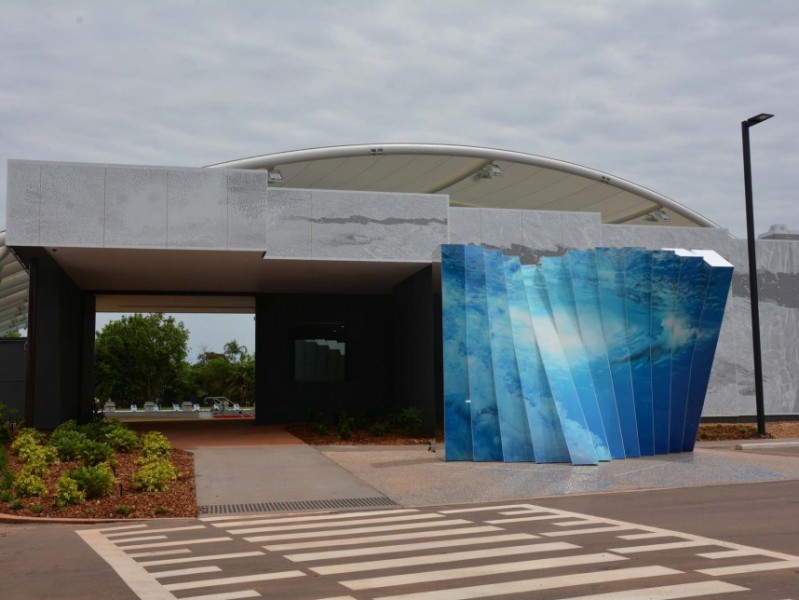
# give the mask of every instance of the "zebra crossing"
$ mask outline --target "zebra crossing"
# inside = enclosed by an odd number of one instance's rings
[[[523,503],[432,510],[403,508],[316,514],[266,514],[211,516],[171,527],[147,524],[117,525],[76,532],[116,571],[139,598],[174,600],[228,600],[259,597],[302,598],[310,600],[450,600],[507,597],[570,600],[721,598],[792,600],[783,596],[770,596],[758,573],[799,570],[799,557],[680,532]]]

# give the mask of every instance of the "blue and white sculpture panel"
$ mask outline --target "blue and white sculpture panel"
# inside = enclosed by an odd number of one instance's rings
[[[692,450],[701,414],[732,276],[732,265],[712,251],[620,249],[573,250],[563,257],[545,257],[540,265],[521,265],[520,259],[478,246],[445,245],[441,246],[445,440],[446,460],[565,462],[588,465],[614,459]]]

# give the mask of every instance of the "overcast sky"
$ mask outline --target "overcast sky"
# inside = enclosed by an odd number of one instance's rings
[[[757,232],[779,222],[799,230],[796,190],[799,186],[799,5],[796,0],[711,0],[469,1],[465,0],[323,1],[75,1],[0,0],[0,230],[5,227],[6,160],[11,158],[199,167],[229,159],[295,149],[353,143],[424,142],[487,146],[558,158],[602,170],[652,189],[692,208],[743,238],[745,232],[740,121],[764,111],[777,116],[751,130]]]

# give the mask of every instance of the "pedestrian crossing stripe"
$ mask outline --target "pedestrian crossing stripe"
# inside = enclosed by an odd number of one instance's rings
[[[799,568],[799,557],[684,533],[529,504],[520,504],[428,510],[404,509],[297,515],[251,515],[232,518],[211,517],[197,521],[198,525],[153,528],[145,524],[115,526],[77,532],[123,579],[140,598],[150,600],[184,600],[232,600],[262,596],[259,590],[242,588],[269,585],[269,594],[280,597],[280,586],[306,578],[347,588],[361,600],[367,595],[378,600],[464,600],[572,588],[577,594],[561,600],[665,600],[716,596],[748,590],[715,577]],[[270,554],[297,566],[233,576],[228,569],[242,558],[257,560]],[[701,561],[690,577],[708,577],[714,579],[686,582],[689,572],[666,564],[642,564],[642,560],[667,563],[674,552],[687,551]],[[629,582],[629,589],[580,595],[579,586],[595,586],[613,582]],[[354,595],[330,594],[313,600],[356,600]],[[269,542],[260,548],[244,550],[241,545]],[[513,520],[515,531],[511,533],[500,524]],[[671,578],[660,586],[650,578]],[[219,553],[218,542],[232,551]],[[655,559],[660,551],[672,553]],[[208,537],[210,531],[226,534]],[[605,548],[596,548],[598,538]],[[185,596],[193,590],[200,595]],[[741,564],[724,563],[731,559]],[[512,574],[523,576],[513,581]]]

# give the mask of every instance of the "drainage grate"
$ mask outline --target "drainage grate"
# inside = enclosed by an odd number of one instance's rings
[[[387,506],[398,506],[393,501],[384,497],[361,498],[291,501],[249,503],[199,506],[199,515],[222,514],[232,514],[254,512],[304,511],[346,508],[380,507]]]

